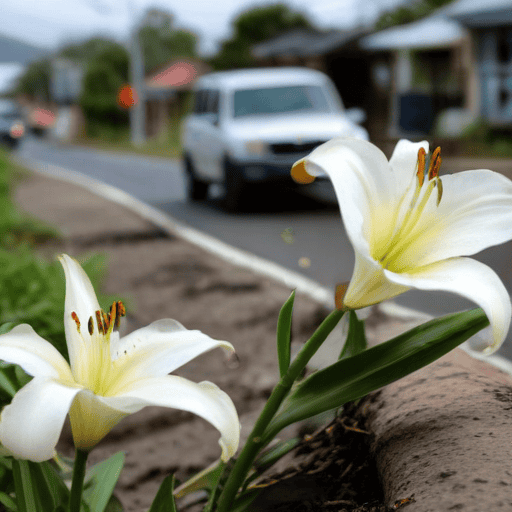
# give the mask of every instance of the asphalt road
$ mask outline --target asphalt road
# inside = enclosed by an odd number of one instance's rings
[[[193,204],[186,201],[181,161],[106,152],[88,148],[54,144],[35,139],[26,139],[19,151],[19,156],[39,163],[56,165],[80,172],[115,186],[156,207],[185,223],[235,246],[276,262],[332,288],[338,283],[350,280],[354,261],[353,252],[345,233],[338,209],[328,182],[318,191],[310,190],[311,194],[305,195],[292,190],[273,190],[266,187],[255,190],[249,212],[242,214],[229,214],[222,209],[221,200],[222,190],[213,190],[213,198],[206,202]],[[436,292],[411,291],[394,299],[400,304],[436,315],[474,307],[472,303],[454,295]],[[492,267],[500,276],[508,290],[512,292],[512,276],[511,265],[512,241],[504,245],[488,249],[475,257]],[[512,361],[512,334],[508,338],[499,353]]]

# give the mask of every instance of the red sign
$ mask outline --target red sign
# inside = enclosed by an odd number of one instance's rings
[[[120,89],[117,96],[117,102],[120,107],[127,109],[135,105],[138,101],[138,96],[135,90],[132,86],[128,85],[123,85]]]

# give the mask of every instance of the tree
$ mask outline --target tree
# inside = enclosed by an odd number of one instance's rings
[[[112,41],[102,40],[102,44],[97,45],[90,40],[77,49],[79,54],[85,48],[91,49],[91,46],[95,45],[96,53],[90,54],[87,62],[82,84],[82,94],[80,100],[80,104],[87,122],[88,131],[94,130],[98,125],[106,125],[114,128],[128,124],[128,114],[117,105],[117,95],[120,87],[129,81],[129,56],[127,50],[120,44]]]
[[[421,0],[406,6],[401,6],[380,16],[376,23],[375,28],[378,30],[382,30],[393,26],[410,23],[427,16],[437,9],[452,2],[454,0]]]
[[[197,51],[196,49],[197,39],[195,35],[188,31],[174,28],[173,16],[167,12],[154,8],[147,10],[145,18],[145,25],[139,30],[139,36],[144,57],[145,69],[146,73],[151,72],[169,62],[170,60],[182,57],[189,58],[193,58],[197,57]]]
[[[19,94],[27,96],[41,102],[48,102],[50,99],[50,76],[51,68],[49,59],[43,59],[30,64],[24,72],[17,80],[16,86],[14,90],[14,94]]]
[[[256,44],[295,29],[317,30],[303,13],[292,10],[285,4],[276,4],[251,9],[239,15],[233,22],[234,35],[222,43],[220,51],[211,61],[212,66],[217,69],[227,69],[254,66],[254,60],[251,54],[251,47]]]

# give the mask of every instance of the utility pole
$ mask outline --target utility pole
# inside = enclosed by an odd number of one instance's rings
[[[130,44],[131,77],[132,87],[135,89],[138,99],[130,109],[130,121],[131,141],[133,145],[140,146],[146,142],[146,113],[144,61],[142,48],[140,43],[139,32],[140,25],[137,23],[132,30]]]

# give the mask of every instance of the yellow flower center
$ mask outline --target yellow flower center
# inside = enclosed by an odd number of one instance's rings
[[[76,380],[97,395],[106,396],[111,385],[117,377],[111,355],[110,341],[114,328],[118,331],[121,317],[127,313],[121,301],[114,301],[107,315],[102,309],[95,312],[96,318],[89,317],[87,326],[91,339],[91,343],[82,343],[77,368],[73,368]],[[78,332],[80,335],[81,323],[76,313],[72,311],[71,316],[76,324]]]
[[[423,233],[421,218],[434,189],[437,187],[437,193],[436,206],[439,206],[443,193],[442,182],[439,176],[439,170],[441,163],[440,150],[438,146],[431,156],[428,171],[426,171],[426,151],[421,147],[419,151],[415,173],[416,186],[409,204],[405,211],[402,204],[407,194],[403,196],[398,206],[393,208],[393,216],[390,225],[391,236],[379,237],[379,241],[373,245],[373,258],[380,263],[383,268],[396,272],[403,272],[414,267],[414,255],[419,256],[420,246],[416,245]],[[380,225],[376,225],[374,229],[378,230]]]

